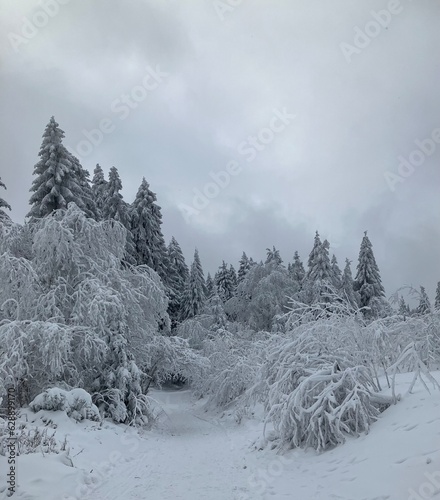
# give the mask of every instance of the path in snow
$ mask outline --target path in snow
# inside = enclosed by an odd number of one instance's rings
[[[162,431],[149,433],[142,442],[140,453],[145,453],[117,470],[117,475],[96,491],[93,497],[103,500],[130,499],[171,500],[393,500],[424,500],[440,493],[440,393],[436,390],[431,396],[418,384],[414,394],[404,397],[399,404],[388,409],[373,426],[370,433],[320,455],[312,451],[294,450],[281,457],[268,448],[262,451],[254,451],[253,443],[262,433],[262,424],[249,421],[239,426],[226,419],[221,420],[203,412],[199,406],[192,404],[189,391],[157,391],[152,395],[160,401],[167,415],[162,421]],[[402,393],[408,386],[409,376],[402,376]],[[437,487],[429,478],[439,476]]]
[[[201,411],[197,413],[190,400],[190,393],[186,390],[179,391],[155,391],[151,396],[159,400],[165,412],[162,417],[162,431],[146,434],[139,451],[141,455],[117,470],[117,475],[93,492],[93,497],[101,500],[140,499],[163,500],[235,500],[247,498],[244,494],[248,489],[247,484],[249,474],[246,470],[244,457],[251,443],[243,435],[241,427],[225,429],[218,420],[209,420]]]

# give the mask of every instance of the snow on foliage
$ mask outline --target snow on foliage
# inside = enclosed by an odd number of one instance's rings
[[[96,421],[100,421],[100,415],[97,407],[93,404],[91,396],[85,390],[77,388],[69,391],[64,390],[57,387],[53,387],[36,396],[29,404],[30,409],[35,412],[42,410],[57,411],[65,411],[68,416],[76,421],[80,421],[86,419]]]
[[[160,364],[160,378],[166,377],[164,363],[157,363],[156,359],[174,360],[169,367],[170,374],[179,364],[184,371],[195,358],[184,343],[173,342],[162,336],[169,332],[168,303],[164,287],[158,275],[147,266],[120,266],[125,250],[126,230],[119,222],[112,220],[98,222],[89,218],[73,203],[65,210],[58,210],[33,223],[32,259],[28,261],[5,252],[0,258],[0,275],[3,279],[0,333],[3,347],[0,356],[1,380],[16,386],[26,383],[27,396],[24,403],[52,384],[63,380],[70,388],[80,386],[92,393],[102,412],[118,421],[130,423],[144,422],[142,415],[148,415],[148,406],[145,393],[150,381],[148,373],[152,368],[149,363]]]

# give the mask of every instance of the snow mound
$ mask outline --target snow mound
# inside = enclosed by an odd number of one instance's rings
[[[98,408],[93,404],[91,396],[85,390],[78,388],[68,391],[55,387],[47,390],[35,397],[33,401],[29,405],[30,409],[35,412],[42,410],[59,411],[65,411],[69,417],[76,421],[80,421],[86,419],[96,421],[100,421],[100,416]]]

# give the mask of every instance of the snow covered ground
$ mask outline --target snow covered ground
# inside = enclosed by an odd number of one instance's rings
[[[259,451],[255,445],[261,440],[263,424],[256,420],[246,420],[239,425],[228,415],[215,415],[202,410],[203,401],[192,402],[189,390],[155,391],[151,394],[164,408],[158,429],[140,434],[133,430],[107,422],[102,425],[90,422],[75,423],[61,412],[24,412],[24,417],[42,423],[41,418],[49,416],[60,440],[67,434],[73,466],[65,454],[43,456],[39,454],[19,456],[17,467],[18,488],[14,498],[21,499],[72,500],[76,499],[119,500],[141,499],[158,500],[259,500],[267,499],[330,500],[412,500],[440,498],[440,391],[429,393],[418,383],[412,394],[404,396],[398,404],[388,409],[373,426],[370,434],[357,439],[349,439],[346,444],[322,454],[311,451],[293,450],[281,456],[269,447]],[[398,388],[403,395],[412,377],[408,374],[400,376]],[[0,457],[1,487],[5,485],[6,457]],[[4,489],[0,494],[1,499],[7,498]]]

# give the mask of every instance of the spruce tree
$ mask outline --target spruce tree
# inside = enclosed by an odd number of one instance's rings
[[[360,307],[369,307],[370,303],[373,299],[384,299],[385,293],[382,283],[378,266],[377,266],[372,247],[372,245],[367,235],[366,231],[361,244],[356,276],[354,282],[354,289],[360,293]]]
[[[306,273],[305,272],[304,266],[300,258],[298,251],[295,251],[294,255],[294,259],[293,262],[290,267],[290,274],[293,280],[299,285],[303,282]]]
[[[317,281],[326,282],[332,285],[333,281],[333,274],[332,267],[330,262],[329,253],[329,242],[326,240],[321,244],[313,249],[313,257],[311,261],[310,261],[308,278],[312,281]]]
[[[65,134],[60,128],[53,115],[45,129],[39,155],[41,160],[35,165],[33,173],[36,177],[33,182],[30,190],[33,194],[30,199],[31,209],[27,216],[33,218],[43,218],[54,210],[66,208],[69,202],[75,202],[83,211],[85,207],[83,200],[83,191],[81,185],[81,181],[77,176],[77,166],[74,158],[67,150],[62,143]]]
[[[400,296],[398,304],[398,311],[399,315],[403,316],[404,320],[407,318],[405,317],[409,315],[409,307],[406,303],[403,296]]]
[[[266,249],[267,253],[267,257],[265,263],[266,264],[271,264],[276,267],[277,266],[281,265],[283,261],[280,255],[280,251],[273,246],[272,250],[268,248]]]
[[[94,170],[94,174],[92,180],[92,191],[93,195],[96,205],[99,216],[102,218],[102,212],[107,191],[107,181],[105,178],[103,170],[101,166],[97,164]]]
[[[82,167],[79,161],[76,157],[72,155],[73,170],[81,188],[81,197],[83,206],[83,210],[88,218],[92,218],[97,221],[101,220],[100,219],[100,212],[97,207],[92,189],[90,183],[90,175],[88,171]]]
[[[436,291],[435,302],[435,308],[436,310],[440,310],[440,280],[437,285]]]
[[[6,208],[10,210],[11,210],[11,207],[4,199],[0,198],[0,214],[1,213],[4,215],[6,215],[3,210],[1,210],[2,208]],[[5,190],[7,189],[5,184],[1,181],[1,177],[0,179],[0,187],[4,188]]]
[[[307,276],[309,276],[311,272],[312,267],[314,266],[317,258],[318,253],[320,252],[320,248],[322,244],[321,240],[320,239],[318,231],[316,231],[314,240],[314,244],[308,258],[308,267]]]
[[[237,294],[236,293],[237,288],[238,284],[238,278],[237,273],[233,265],[231,264],[229,268],[230,277],[233,284],[233,295]]]
[[[102,210],[102,218],[105,220],[115,220],[121,223],[127,231],[126,236],[126,250],[124,258],[125,262],[131,265],[136,264],[136,251],[131,230],[131,219],[130,206],[124,201],[121,193],[122,187],[122,183],[118,171],[115,167],[112,167],[109,172],[109,177],[107,185],[107,189]]]
[[[343,274],[341,280],[341,285],[340,292],[343,299],[347,301],[349,305],[356,309],[359,307],[360,298],[357,292],[354,291],[354,281],[352,276],[351,265],[351,261],[346,257],[346,263]]]
[[[180,317],[181,308],[185,284],[188,278],[189,272],[181,249],[176,239],[172,237],[167,249],[168,259],[167,282],[170,293],[169,294],[169,306],[168,310],[171,320],[175,324]]]
[[[341,269],[339,268],[336,256],[333,254],[331,261],[332,276],[333,284],[333,285],[337,291],[341,288],[342,274]]]
[[[243,252],[242,256],[239,262],[239,267],[237,276],[237,280],[238,284],[242,282],[245,276],[249,270],[251,266],[251,265],[250,261],[245,252]]]
[[[235,285],[230,271],[227,266],[224,260],[215,275],[214,280],[215,286],[218,294],[224,303],[234,296],[235,290]]]
[[[109,172],[107,187],[103,204],[102,213],[103,220],[108,220],[113,219],[120,222],[125,228],[129,227],[130,218],[128,204],[123,199],[123,195],[121,194],[122,188],[122,183],[117,169],[113,165]]]
[[[420,293],[419,304],[417,308],[416,309],[416,313],[420,315],[422,315],[427,314],[431,312],[431,306],[429,298],[424,287],[420,285]]]
[[[209,299],[215,294],[217,294],[217,290],[216,290],[214,281],[210,273],[208,273],[205,284],[206,290],[206,295],[207,299]]]
[[[188,279],[185,285],[182,304],[182,315],[181,319],[183,320],[194,317],[201,313],[205,302],[205,283],[203,271],[198,252],[196,248],[194,255],[194,260],[191,267]]]
[[[131,208],[132,219],[131,224],[131,230],[136,251],[137,264],[145,264],[155,270],[167,285],[169,271],[168,266],[168,252],[161,229],[162,219],[160,208],[155,204],[156,196],[149,188],[148,182],[143,178]]]

